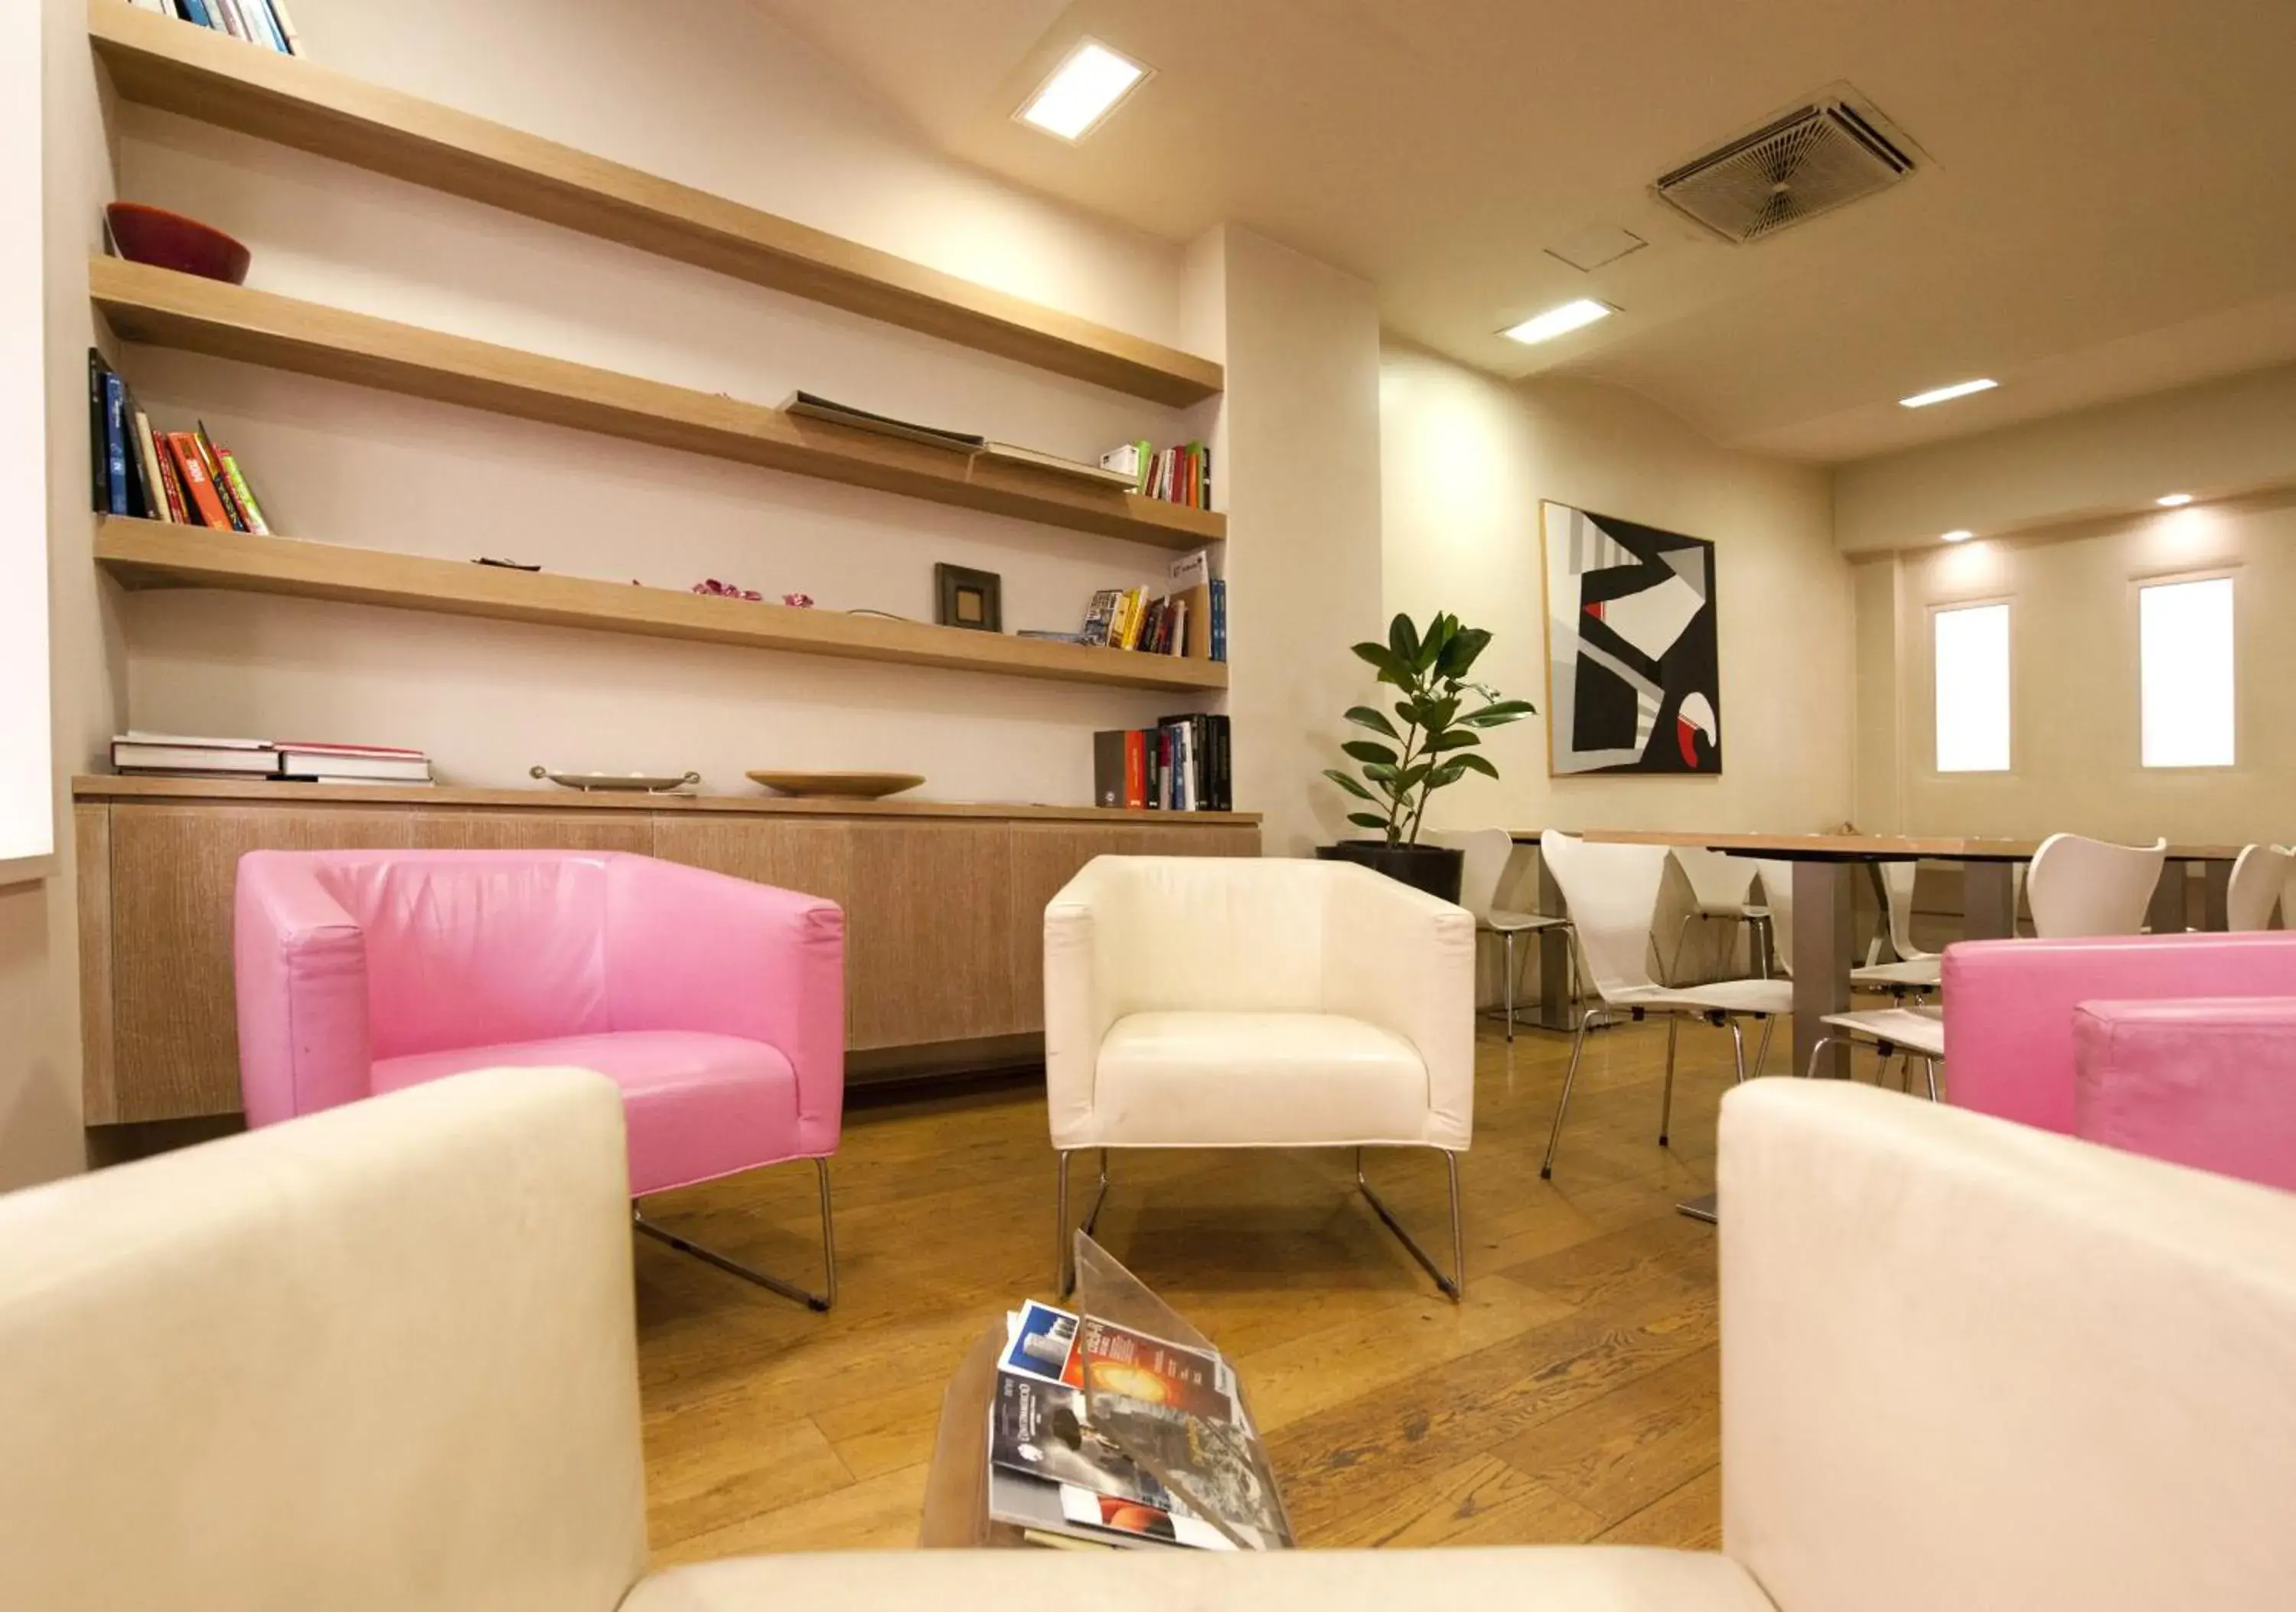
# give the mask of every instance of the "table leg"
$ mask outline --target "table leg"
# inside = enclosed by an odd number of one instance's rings
[[[1568,1032],[1575,1029],[1574,1005],[1570,1000],[1570,933],[1551,928],[1538,932],[1539,1000],[1536,1022],[1543,1028]],[[1568,915],[1562,892],[1541,855],[1538,860],[1538,912],[1545,916],[1560,917]]]
[[[1850,1004],[1851,884],[1845,864],[1822,860],[1796,860],[1793,865],[1793,1074],[1809,1072],[1811,1057],[1824,1032],[1822,1016],[1847,1010]],[[1818,1057],[1817,1074],[1847,1079],[1849,1047],[1838,1040]]]
[[[1964,937],[1970,940],[2011,938],[2015,935],[2015,863],[2005,861],[1969,861],[1963,864],[1964,907]]]
[[[2221,860],[2210,860],[2203,863],[2204,909],[2202,927],[2208,931],[2220,933],[2228,930],[2228,895],[2233,863]]]
[[[2172,859],[2165,861],[2146,911],[2146,925],[2155,934],[2184,933],[2188,925],[2188,867],[2185,861]]]

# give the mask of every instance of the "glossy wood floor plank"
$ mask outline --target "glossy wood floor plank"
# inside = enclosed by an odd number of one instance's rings
[[[1445,1303],[1354,1190],[1344,1153],[1118,1154],[1099,1232],[1106,1245],[1241,1363],[1303,1541],[1311,1545],[1446,1545],[1611,1540],[1710,1546],[1719,1534],[1718,1318],[1713,1230],[1674,1213],[1676,1199],[1710,1187],[1715,1106],[1729,1076],[1727,1037],[1685,1030],[1670,1150],[1655,1146],[1664,1032],[1626,1025],[1592,1037],[1553,1183],[1537,1174],[1569,1049],[1564,1039],[1528,1031],[1512,1047],[1488,1024],[1479,1038],[1476,1139],[1461,1169],[1470,1284],[1465,1305]],[[828,1317],[804,1312],[646,1240],[636,1247],[652,1544],[662,1564],[750,1551],[904,1546],[913,1542],[943,1386],[979,1329],[1025,1296],[1051,1297],[1053,1172],[1041,1089],[1006,1086],[886,1104],[853,1112],[833,1170],[842,1291]],[[650,1215],[709,1246],[804,1283],[817,1281],[820,1253],[809,1171],[784,1167],[650,1200]],[[1374,1183],[1431,1248],[1446,1244],[1445,1175],[1431,1155],[1398,1149],[1371,1156]]]

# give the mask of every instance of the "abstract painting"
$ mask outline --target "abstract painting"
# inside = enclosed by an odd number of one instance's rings
[[[1542,503],[1546,597],[1550,773],[1556,776],[1596,773],[1719,774],[1723,766],[1713,543],[1552,502]]]

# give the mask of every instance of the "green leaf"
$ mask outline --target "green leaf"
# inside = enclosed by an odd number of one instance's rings
[[[1399,612],[1390,624],[1389,646],[1397,661],[1406,665],[1415,662],[1420,648],[1420,642],[1414,624],[1407,614]]]
[[[1479,629],[1461,629],[1447,639],[1436,667],[1438,674],[1452,681],[1463,680],[1492,637],[1490,631]]]
[[[1398,791],[1406,793],[1425,780],[1432,770],[1432,764],[1420,763],[1402,770],[1394,780]]]
[[[1365,706],[1357,706],[1349,709],[1345,714],[1346,720],[1399,741],[1401,736],[1386,717],[1374,709]]]
[[[1395,765],[1400,759],[1396,751],[1387,745],[1368,740],[1349,740],[1342,743],[1341,747],[1344,753],[1361,762]]]
[[[1431,774],[1429,781],[1429,792],[1453,785],[1463,776],[1464,758],[1458,758],[1435,768]]]
[[[1352,646],[1352,653],[1381,671],[1381,680],[1404,684],[1408,676],[1408,666],[1385,646],[1374,642],[1366,641]]]
[[[1437,665],[1446,645],[1457,629],[1457,618],[1446,614],[1439,614],[1432,621],[1413,660],[1414,669],[1423,675]]]
[[[1351,824],[1370,829],[1384,832],[1390,827],[1387,818],[1365,812],[1349,812],[1345,819]]]
[[[1479,773],[1496,780],[1500,776],[1496,768],[1489,760],[1480,753],[1457,755],[1447,765]]]
[[[1424,748],[1432,754],[1473,747],[1480,744],[1479,736],[1464,728],[1453,728],[1433,736]]]
[[[1368,802],[1375,801],[1375,797],[1361,782],[1352,776],[1336,769],[1326,769],[1324,775],[1351,794]]]
[[[1397,770],[1396,766],[1374,763],[1366,765],[1364,769],[1365,777],[1381,785],[1382,789],[1391,796],[1396,793]]]
[[[1527,702],[1510,701],[1470,713],[1461,720],[1464,726],[1478,728],[1487,728],[1505,725],[1538,713]]]

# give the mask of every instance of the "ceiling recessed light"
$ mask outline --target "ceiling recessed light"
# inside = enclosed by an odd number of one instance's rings
[[[1120,101],[1149,76],[1148,69],[1088,38],[1079,44],[1016,114],[1020,120],[1065,140],[1077,141],[1095,127]]]
[[[1956,529],[1941,533],[1942,540],[1948,543],[1957,543],[1968,540],[1975,534],[1969,529]]]
[[[2155,500],[2160,506],[2171,508],[2179,507],[2193,502],[2194,495],[2186,492],[2177,492],[2161,496]]]
[[[1602,302],[1583,297],[1547,310],[1500,333],[1508,339],[1528,345],[1543,342],[1606,318],[1618,310]]]
[[[1919,408],[1993,389],[1999,383],[1991,378],[1980,378],[1964,382],[1911,395],[1899,399],[1900,406],[1910,408]]]

